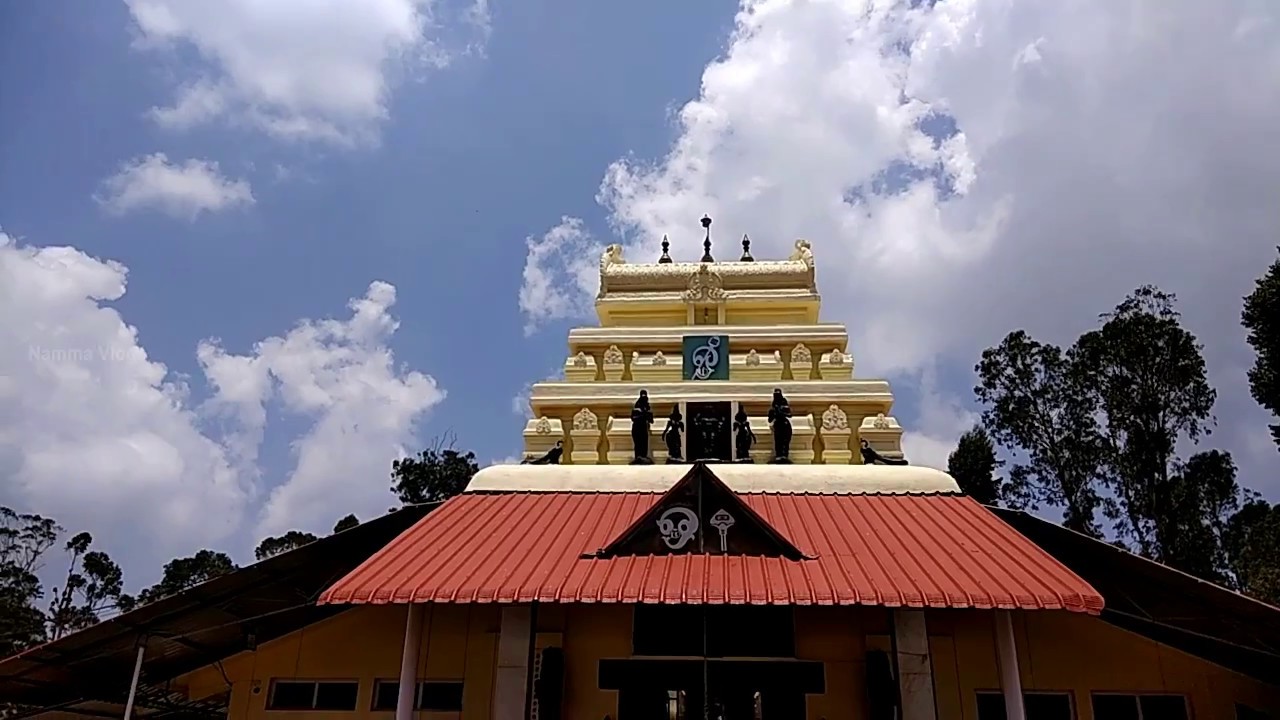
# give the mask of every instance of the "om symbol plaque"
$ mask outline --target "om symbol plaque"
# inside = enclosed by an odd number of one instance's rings
[[[685,380],[728,380],[728,336],[684,336],[683,341],[683,376]]]

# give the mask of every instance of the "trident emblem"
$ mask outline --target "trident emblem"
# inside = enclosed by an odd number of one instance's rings
[[[727,530],[734,525],[735,521],[731,515],[725,510],[721,509],[716,512],[710,519],[709,524],[718,531],[720,540],[720,548],[721,552],[727,552]]]

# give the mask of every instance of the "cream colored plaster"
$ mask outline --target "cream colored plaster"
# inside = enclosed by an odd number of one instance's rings
[[[837,323],[819,323],[810,325],[675,325],[655,327],[580,327],[569,330],[570,354],[583,350],[588,353],[601,352],[610,345],[615,344],[622,348],[631,347],[680,348],[684,336],[693,333],[701,335],[729,335],[731,348],[735,352],[746,352],[754,347],[759,353],[770,349],[784,349],[788,352],[797,342],[826,350],[837,348],[844,352],[848,351],[848,333],[845,325]]]
[[[825,494],[844,495],[887,494],[960,494],[959,487],[951,477],[940,470],[917,466],[717,464],[707,467],[732,490],[741,493]],[[691,465],[611,466],[494,465],[480,470],[472,479],[465,492],[666,492],[690,471]]]
[[[823,407],[836,401],[843,407],[854,405],[889,407],[893,400],[887,381],[881,380],[829,381],[807,380],[806,381],[752,382],[718,381],[651,383],[617,382],[573,383],[551,381],[532,385],[530,403],[534,413],[543,413],[547,408],[607,404],[633,404],[641,389],[648,391],[651,402],[663,402],[713,400],[767,402],[775,388],[780,388],[793,406],[799,403],[823,403]]]

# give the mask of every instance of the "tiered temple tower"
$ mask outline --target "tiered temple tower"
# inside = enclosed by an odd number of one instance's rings
[[[864,456],[902,465],[901,427],[889,414],[894,400],[886,380],[857,378],[844,324],[819,322],[820,300],[815,281],[815,260],[809,242],[798,239],[789,258],[779,261],[754,261],[746,236],[739,260],[724,262],[711,257],[710,218],[704,218],[704,254],[700,262],[672,262],[665,237],[662,256],[655,262],[635,263],[623,259],[621,245],[610,245],[600,259],[600,289],[595,303],[600,326],[571,329],[563,380],[535,383],[529,400],[533,416],[524,429],[525,462],[546,457],[564,464],[636,464],[673,462],[669,448],[679,448],[681,461],[779,462],[769,417],[778,390],[790,411],[791,442],[782,462],[839,464],[862,463]],[[646,392],[652,418],[647,452],[636,453],[632,417],[642,391]],[[683,426],[678,441],[663,439],[675,408]],[[740,411],[745,411],[753,440],[746,456]]]

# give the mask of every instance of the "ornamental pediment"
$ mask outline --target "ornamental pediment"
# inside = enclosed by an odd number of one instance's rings
[[[590,556],[599,558],[658,555],[729,555],[779,557],[805,560],[805,555],[713,474],[708,466],[696,463],[689,472],[651,507],[606,546]]]

